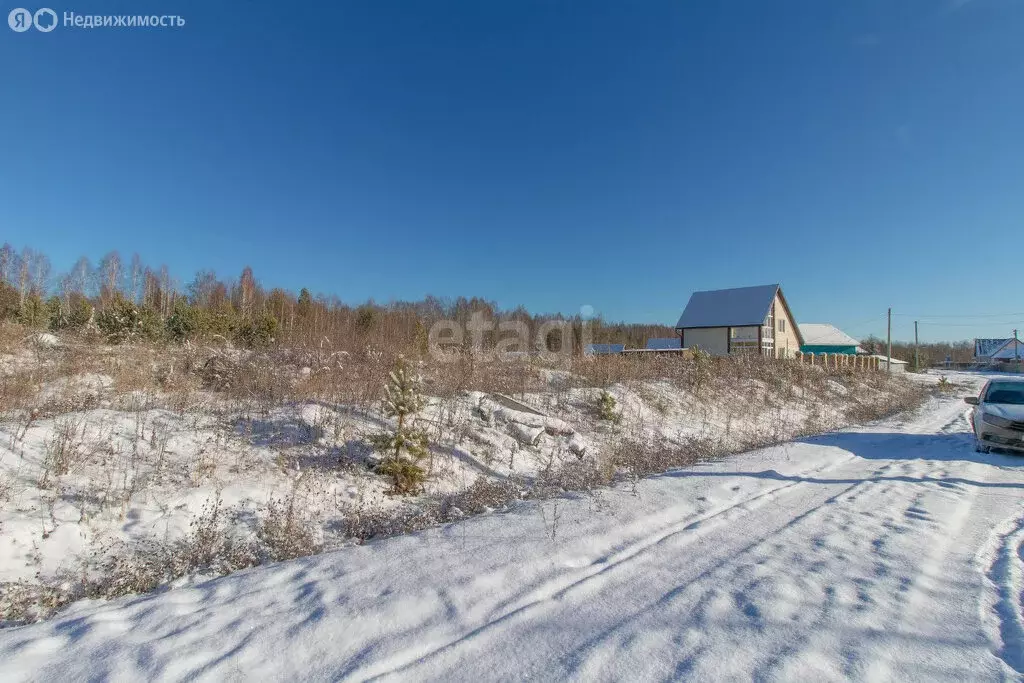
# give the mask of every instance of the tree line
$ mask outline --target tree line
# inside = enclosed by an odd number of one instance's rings
[[[929,367],[943,362],[948,358],[955,363],[967,363],[973,361],[974,349],[973,341],[968,340],[953,342],[936,342],[922,343],[917,346],[917,356],[920,367]],[[912,342],[892,341],[892,357],[898,359],[913,363],[915,359],[915,346]],[[885,340],[872,335],[862,340],[860,345],[869,353],[885,355],[887,351],[887,344]]]
[[[522,306],[503,311],[493,302],[479,297],[446,299],[430,296],[411,302],[346,304],[336,295],[312,294],[306,287],[294,292],[281,288],[264,288],[247,265],[236,278],[224,279],[211,270],[201,270],[186,284],[173,277],[166,265],[150,267],[136,254],[126,260],[116,251],[107,252],[96,264],[83,256],[66,272],[54,274],[46,253],[27,247],[19,251],[7,243],[0,247],[0,320],[14,321],[34,329],[90,334],[111,343],[142,341],[178,343],[188,340],[221,339],[250,349],[276,343],[327,346],[333,349],[389,348],[397,352],[426,350],[429,326],[438,320],[450,320],[465,326],[474,314],[483,314],[488,321],[522,321],[533,329],[549,320],[564,320],[579,330],[584,320],[559,314],[531,314]],[[669,337],[675,334],[671,326],[605,321],[599,316],[588,321],[593,341],[643,347],[649,337]]]

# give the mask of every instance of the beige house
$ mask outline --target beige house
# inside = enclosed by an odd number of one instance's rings
[[[754,354],[777,358],[790,358],[799,351],[803,338],[778,284],[760,286],[696,292],[692,295],[676,326],[676,330],[681,336],[681,346],[687,348],[699,348],[713,355]]]

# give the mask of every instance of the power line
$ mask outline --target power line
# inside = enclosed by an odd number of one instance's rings
[[[893,313],[894,316],[907,317],[913,317],[917,319],[936,318],[979,318],[1002,317],[1009,317],[1024,316],[1024,313],[1018,312],[1012,313],[978,314],[946,314],[924,315],[919,315],[903,313]]]
[[[1024,324],[1024,317],[1020,320],[1001,322],[994,322],[984,321],[980,322],[960,323],[933,322],[921,321],[920,325],[942,326],[947,327],[951,326],[962,327],[1002,326],[1007,326]]]

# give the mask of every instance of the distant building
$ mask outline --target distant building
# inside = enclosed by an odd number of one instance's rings
[[[600,355],[608,355],[621,354],[625,348],[625,344],[616,344],[598,343],[596,344],[587,344],[584,346],[583,353],[585,356]]]
[[[799,328],[803,338],[803,342],[800,347],[800,351],[804,353],[821,354],[841,354],[854,355],[858,353],[864,353],[857,340],[851,337],[834,326],[830,324],[800,323]]]
[[[778,358],[791,357],[801,348],[803,338],[779,285],[774,284],[761,286],[694,292],[675,327],[681,333],[681,346],[688,348],[699,348],[713,355],[752,354]]]
[[[673,337],[671,338],[656,338],[648,339],[645,348],[649,350],[661,350],[682,348],[680,337]]]
[[[903,373],[907,371],[908,362],[894,358],[892,358],[879,354],[875,354],[870,357],[879,359],[879,370],[885,371],[889,371],[892,373]]]
[[[1024,360],[1024,343],[1014,338],[1005,338],[1001,339],[975,339],[975,346],[974,359],[976,363],[987,364],[994,364]]]

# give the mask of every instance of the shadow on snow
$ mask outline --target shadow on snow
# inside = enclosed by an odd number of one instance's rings
[[[865,460],[906,461],[950,461],[973,462],[999,468],[1021,468],[1024,472],[1024,456],[1007,451],[984,454],[974,451],[972,434],[965,432],[924,434],[841,432],[799,439],[795,443],[839,448]],[[834,478],[784,474],[773,470],[754,472],[733,471],[677,470],[661,475],[668,477],[727,477],[746,476],[771,480],[831,484],[851,484],[863,481],[888,481],[942,485],[957,484],[987,488],[1024,489],[1024,483],[978,481],[952,476],[873,475],[869,474],[859,478]]]

